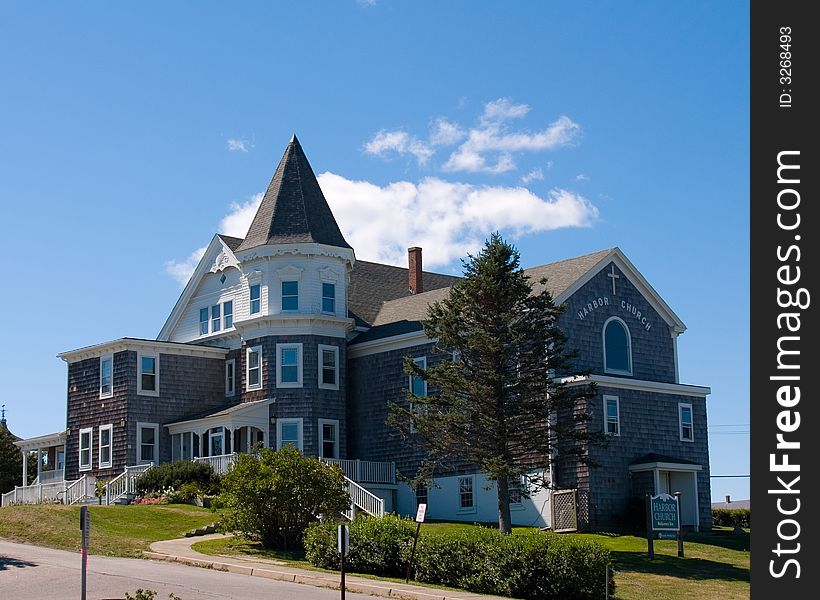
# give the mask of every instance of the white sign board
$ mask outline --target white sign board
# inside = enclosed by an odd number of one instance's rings
[[[418,505],[417,513],[415,519],[416,523],[424,523],[427,505],[426,503],[422,503]]]
[[[347,525],[340,524],[338,527],[337,549],[340,554],[345,555],[349,554],[349,529]]]

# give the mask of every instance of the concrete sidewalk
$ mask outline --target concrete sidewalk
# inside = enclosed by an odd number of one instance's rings
[[[206,555],[193,550],[191,546],[196,542],[228,537],[222,534],[209,535],[156,542],[150,545],[151,550],[143,553],[147,558],[174,562],[246,575],[327,588],[340,589],[339,574],[289,567],[286,563],[273,560],[244,556]],[[422,586],[371,579],[358,575],[346,575],[346,590],[353,592],[391,598],[406,598],[412,600],[501,600],[501,597],[482,595],[469,592],[444,590]]]

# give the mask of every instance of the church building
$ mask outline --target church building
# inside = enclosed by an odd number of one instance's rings
[[[484,522],[497,521],[495,484],[476,471],[441,473],[431,488],[410,489],[396,474],[412,475],[420,459],[419,449],[386,425],[389,402],[407,403],[407,390],[426,395],[425,382],[404,373],[403,360],[409,356],[423,368],[448,359],[421,330],[430,303],[443,299],[459,277],[422,270],[422,248],[409,248],[406,268],[358,260],[338,225],[295,135],[284,153],[244,239],[215,235],[155,340],[123,338],[65,352],[58,356],[67,364],[67,419],[65,431],[16,442],[19,448],[52,456],[47,470],[37,461],[38,480],[3,496],[3,503],[49,497],[67,502],[92,494],[94,480],[119,481],[154,464],[178,460],[205,460],[224,472],[237,453],[292,444],[303,453],[340,465],[346,475],[355,510],[415,514],[417,502],[428,503],[427,518]],[[580,357],[578,382],[595,381],[597,395],[584,408],[593,416],[588,426],[607,435],[608,445],[589,451],[594,468],[554,469],[546,456],[541,468],[556,489],[571,489],[579,527],[602,528],[624,524],[636,502],[649,494],[681,492],[682,525],[696,529],[711,527],[706,398],[710,388],[679,383],[677,339],[686,326],[618,247],[526,269],[533,282],[544,278],[555,301],[566,306],[559,323]],[[552,526],[558,512],[556,491],[544,490],[527,494],[527,478],[511,483],[512,518],[515,525]],[[73,491],[78,482],[91,493]]]

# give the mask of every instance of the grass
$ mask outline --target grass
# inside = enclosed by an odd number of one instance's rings
[[[655,540],[655,559],[650,561],[647,555],[646,539],[637,535],[612,533],[582,534],[566,534],[587,540],[599,542],[611,551],[615,570],[616,600],[701,600],[715,598],[723,600],[749,599],[749,535],[736,535],[728,528],[715,528],[712,532],[689,533],[684,536],[685,558],[677,558],[677,541]],[[197,542],[192,548],[203,553],[213,555],[246,555],[284,562],[290,566],[315,570],[305,559],[304,552],[265,550],[257,543],[237,538]],[[424,523],[421,535],[446,535],[468,530],[477,526],[464,523]],[[533,531],[527,528],[514,528],[513,534]]]
[[[684,558],[677,558],[677,541],[655,540],[655,560],[648,560],[646,539],[635,535],[625,534],[576,534],[572,535],[600,542],[611,551],[615,570],[616,598],[623,600],[702,600],[706,598],[719,598],[723,600],[748,599],[750,594],[749,573],[750,556],[749,551],[750,538],[748,534],[740,535],[732,533],[730,528],[716,528],[711,532],[689,533],[684,536]]]
[[[214,522],[218,517],[210,510],[187,505],[160,505],[98,506],[90,505],[89,510],[91,521],[89,552],[93,554],[127,557],[138,557],[155,541],[181,537],[187,531]],[[73,551],[79,551],[81,544],[79,521],[80,507],[56,505],[21,505],[0,508],[0,538],[12,541]]]

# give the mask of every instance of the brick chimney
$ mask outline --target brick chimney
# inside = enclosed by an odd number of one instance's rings
[[[408,249],[408,266],[409,290],[411,294],[423,293],[424,289],[423,285],[422,262],[422,248],[418,247],[412,247]]]

